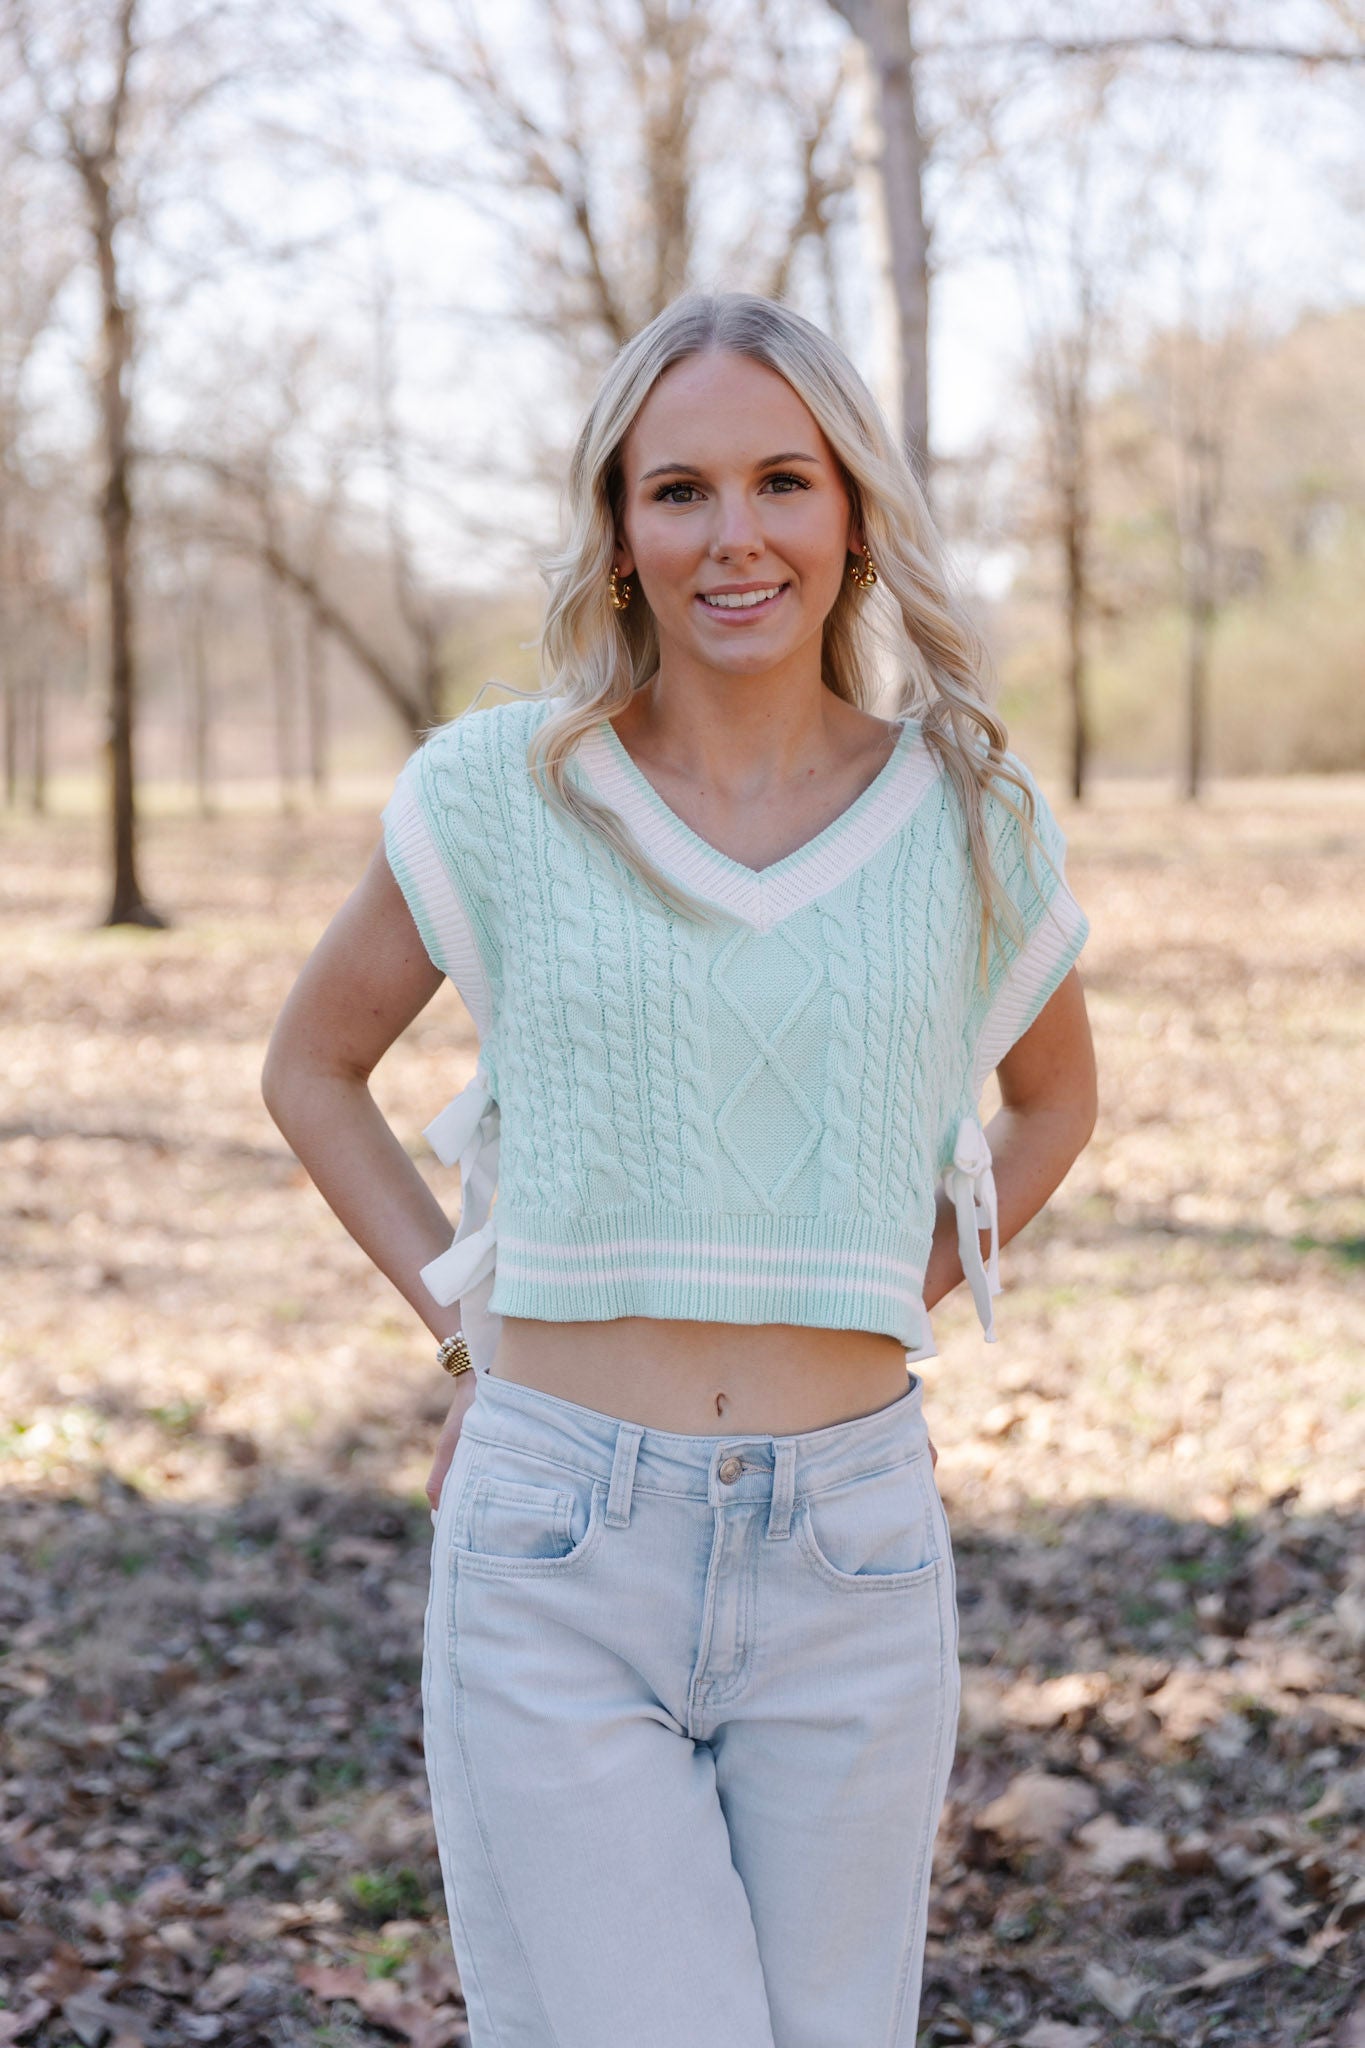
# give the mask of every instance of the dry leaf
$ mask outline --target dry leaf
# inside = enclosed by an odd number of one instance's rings
[[[156,2040],[160,2030],[153,2020],[137,2011],[108,2000],[92,1989],[74,1993],[62,2006],[62,2018],[85,2048],[101,2048],[110,2033],[130,2035],[142,2048]]]
[[[1165,1997],[1173,1997],[1195,1991],[1216,1990],[1235,1982],[1257,1975],[1275,1960],[1269,1953],[1254,1957],[1237,1959],[1231,1958],[1211,1960],[1205,1969],[1195,1977],[1165,1988],[1159,1995]]]
[[[241,1997],[254,1973],[247,1964],[229,1960],[216,1968],[199,1988],[194,2001],[197,2009],[208,2012],[220,2011],[234,2003]]]
[[[1011,1843],[1059,1844],[1099,1809],[1099,1794],[1086,1779],[1063,1777],[1040,1771],[1028,1771],[1015,1776],[1004,1792],[975,1815],[975,1827]]]
[[[30,1998],[19,2008],[13,2011],[0,2011],[0,2043],[9,2048],[9,2044],[24,2041],[54,2009],[49,2002],[41,1998]]]
[[[1113,1815],[1101,1812],[1077,1830],[1077,1840],[1084,1843],[1089,1864],[1101,1876],[1118,1876],[1135,1866],[1167,1871],[1172,1865],[1171,1853],[1162,1830],[1153,1827],[1121,1824]]]
[[[1034,2023],[1027,2034],[1020,2037],[1020,2048],[1094,2048],[1100,2039],[1099,2029],[1093,2027],[1046,2020]]]
[[[1333,2048],[1365,2048],[1365,1996],[1362,1996],[1349,2013],[1344,2016],[1334,2037]]]
[[[1133,2014],[1148,1988],[1141,1980],[1121,1976],[1100,1963],[1093,1961],[1086,1964],[1084,1979],[1088,1991],[1118,2019],[1125,2021]]]

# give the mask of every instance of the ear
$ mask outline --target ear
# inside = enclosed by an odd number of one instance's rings
[[[865,548],[865,538],[861,524],[856,513],[851,513],[848,527],[847,544],[848,552],[856,556],[861,556]]]
[[[625,539],[618,535],[613,552],[613,563],[619,578],[625,578],[633,572],[635,566],[633,553]]]

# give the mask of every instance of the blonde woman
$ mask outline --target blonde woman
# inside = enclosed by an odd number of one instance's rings
[[[932,1847],[954,1749],[959,1693],[954,1567],[914,1362],[933,1354],[927,1311],[966,1278],[991,1338],[1000,1248],[1043,1205],[1089,1137],[1096,1108],[1091,1040],[1074,963],[1087,927],[1062,875],[1063,837],[982,693],[984,655],[954,593],[921,491],[860,377],[822,332],[781,305],[732,294],[679,300],[619,351],[588,414],[572,463],[570,541],[552,568],[543,695],[475,709],[435,732],[409,761],[385,813],[385,840],[303,970],[274,1031],[263,1087],[275,1119],[340,1219],[440,1342],[456,1386],[428,1485],[435,1524],[422,1682],[427,1765],[453,1943],[475,2048],[909,2048],[916,2036]],[[427,1132],[463,1181],[456,1234],[367,1091],[370,1070],[449,977],[481,1036],[476,1074]],[[976,1103],[993,1068],[1004,1104],[983,1132]],[[877,711],[877,675],[890,668],[895,702]]]

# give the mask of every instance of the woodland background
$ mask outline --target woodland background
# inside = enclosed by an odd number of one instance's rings
[[[46,2048],[463,2041],[422,1764],[418,1678],[430,1524],[421,1488],[446,1402],[425,1335],[332,1220],[264,1115],[257,1079],[268,1026],[303,956],[363,865],[394,772],[426,724],[459,712],[490,679],[533,689],[541,582],[575,418],[613,347],[688,282],[784,293],[846,343],[902,428],[993,654],[1001,709],[1060,812],[1093,934],[1082,963],[1101,1057],[1102,1124],[1059,1196],[1007,1251],[1001,1345],[982,1348],[960,1303],[944,1306],[927,1394],[959,1560],[967,1705],[938,1864],[922,2042],[1083,2048],[1143,2042],[1365,2048],[1365,1117],[1359,1080],[1365,969],[1365,19],[1358,0],[1000,0],[515,0],[386,0],[277,8],[236,0],[0,0],[0,1758],[0,2039]],[[453,1210],[459,1195],[418,1134],[473,1066],[470,1020],[445,990],[374,1077],[381,1104]]]

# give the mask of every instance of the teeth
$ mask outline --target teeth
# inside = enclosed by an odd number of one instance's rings
[[[781,585],[745,593],[708,596],[703,595],[703,602],[715,608],[750,608],[775,596],[782,587]]]

